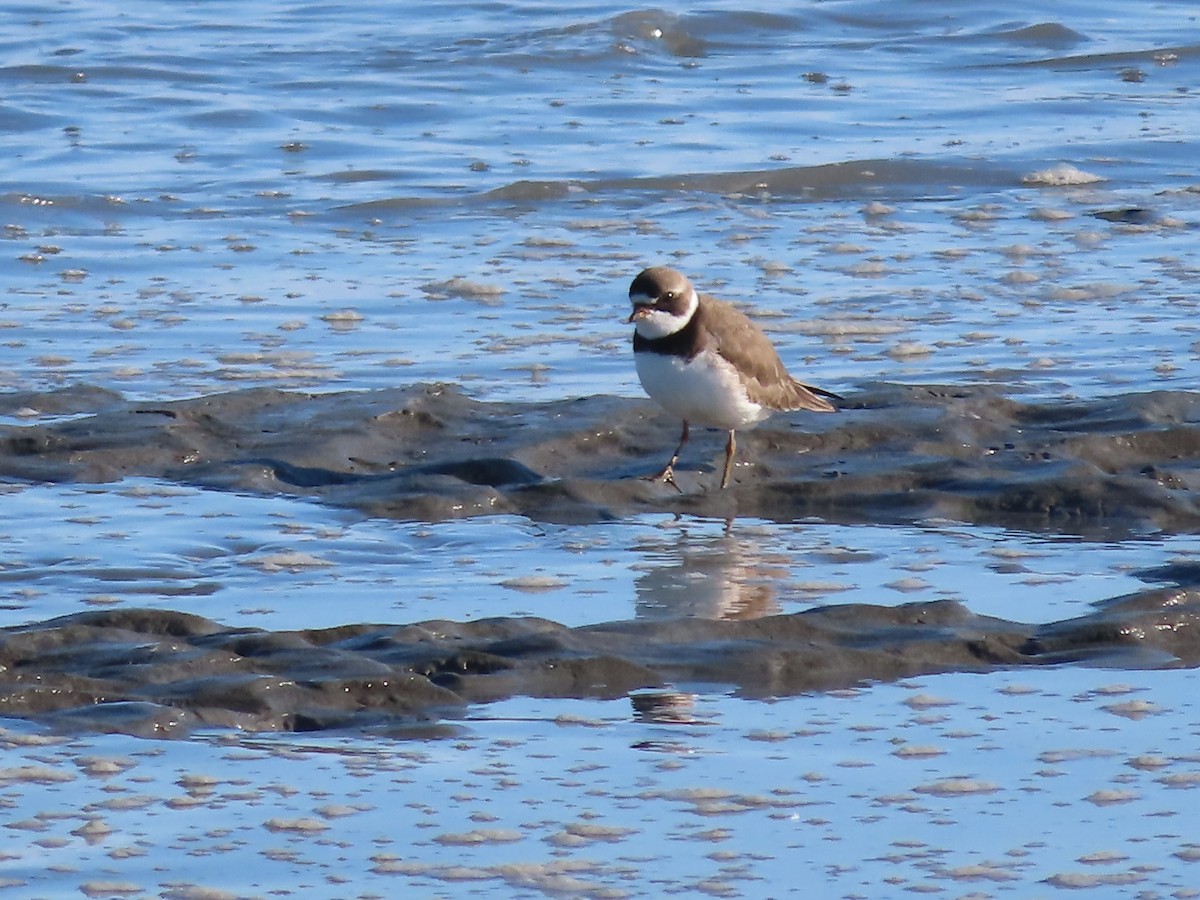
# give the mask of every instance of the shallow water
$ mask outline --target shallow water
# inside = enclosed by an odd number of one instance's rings
[[[1157,896],[1194,897],[1195,815],[1191,795],[1197,783],[1195,672],[1121,673],[1065,668],[1025,678],[951,675],[858,691],[761,703],[711,695],[678,695],[672,716],[642,717],[624,700],[604,703],[514,700],[477,709],[453,739],[413,742],[380,737],[213,734],[180,743],[150,743],[121,736],[52,737],[21,726],[2,733],[7,767],[1,772],[13,836],[0,875],[20,895],[233,897],[273,895],[279,887],[316,896],[577,896],[812,896],[889,897],[902,890],[982,897],[1010,891],[1040,896],[1089,887],[1108,897],[1132,887]]]
[[[0,628],[83,611],[151,606],[201,615],[231,626],[281,630],[331,627],[344,624],[531,615],[574,626],[634,618],[750,618],[846,603],[889,605],[920,599],[956,599],[975,613],[1026,622],[1045,622],[1085,615],[1095,602],[1144,589],[1160,580],[1153,569],[1169,562],[1186,567],[1200,559],[1200,538],[1184,534],[1105,543],[932,521],[916,526],[835,525],[812,521],[786,526],[744,519],[735,523],[656,514],[602,525],[562,526],[501,516],[455,522],[417,523],[375,519],[295,500],[210,492],[134,479],[115,486],[32,486],[6,490],[0,508],[0,536],[7,554],[0,572]]]
[[[1190,388],[1196,361],[1197,44],[1191,3],[892,4],[841,0],[771,13],[716,3],[703,11],[462,3],[405,9],[331,3],[258,7],[219,2],[171,8],[139,2],[11,6],[0,20],[5,168],[0,176],[0,391],[32,391],[82,383],[163,401],[250,386],[371,391],[416,382],[454,382],[479,399],[520,403],[598,395],[641,396],[628,355],[625,289],[639,267],[668,260],[707,288],[756,307],[794,372],[845,394],[871,382],[980,384],[1039,402]],[[748,895],[894,896],[898,890],[1052,895],[1077,886],[1195,896],[1195,670],[1111,671],[1062,667],[983,675],[948,674],[851,691],[755,702],[684,684],[675,698],[499,700],[415,734],[248,735],[224,731],[166,743],[115,735],[46,736],[39,725],[11,720],[0,755],[11,840],[0,858],[0,882],[13,897],[82,892],[90,896],[457,895]],[[1194,535],[1156,532],[1140,519],[1112,535],[1018,531],[932,519],[906,523],[735,521],[655,514],[566,526],[505,516],[441,522],[391,521],[292,497],[252,495],[134,477],[103,485],[10,484],[0,494],[0,626],[93,610],[155,606],[273,631],[357,623],[536,615],[569,625],[678,616],[752,617],[835,604],[959,600],[973,612],[1031,623],[1085,616],[1093,602],[1144,589],[1172,562],[1195,566]],[[3,425],[47,421],[38,411],[15,410]]]
[[[1132,16],[1121,3],[1058,6],[1055,22],[1039,7],[927,3],[902,13],[872,1],[806,5],[784,16],[718,6],[701,13],[459,5],[423,15],[326,4],[250,12],[222,2],[173,11],[169,24],[156,4],[136,3],[15,11],[4,69],[11,167],[0,200],[5,226],[2,386],[31,388],[82,380],[149,396],[176,396],[247,384],[373,388],[407,380],[463,382],[484,399],[639,393],[627,359],[624,288],[641,265],[670,258],[709,288],[755,305],[775,322],[785,360],[836,389],[870,379],[992,381],[1051,396],[1184,385],[1195,354],[1192,245],[1197,209],[1190,148],[1197,134],[1189,90],[1197,63],[1188,4],[1163,3]],[[1077,182],[1060,187],[1022,180],[1060,166]],[[1144,209],[1112,222],[1091,214],[1130,207]]]

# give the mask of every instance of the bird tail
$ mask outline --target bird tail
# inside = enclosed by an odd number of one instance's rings
[[[833,392],[814,386],[795,381],[797,392],[798,408],[806,409],[811,411],[828,412],[836,411],[837,407],[830,400],[841,403],[845,403],[845,398]]]

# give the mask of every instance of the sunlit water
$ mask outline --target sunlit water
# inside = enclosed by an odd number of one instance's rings
[[[13,9],[1,77],[8,169],[4,179],[0,385],[19,389],[84,379],[139,395],[176,396],[252,384],[370,388],[412,379],[465,382],[478,397],[545,398],[594,393],[637,394],[622,321],[628,280],[644,264],[671,259],[706,286],[772,315],[785,360],[841,390],[867,379],[993,381],[1048,395],[1184,386],[1195,354],[1194,171],[1196,48],[1179,42],[1195,30],[1189,4],[1073,4],[999,8],[927,2],[902,11],[877,2],[810,3],[783,15],[716,7],[697,13],[460,4],[421,11],[338,5],[263,7],[210,3],[172,8],[137,2]],[[1064,165],[1069,186],[1022,179]],[[1143,206],[1127,223],[1095,218],[1093,212]]]
[[[1195,672],[1129,674],[1063,668],[1027,677],[952,675],[857,691],[763,703],[710,695],[679,695],[675,718],[645,719],[624,702],[510,701],[478,709],[454,739],[415,742],[357,736],[203,735],[183,743],[153,743],[120,736],[52,737],[21,725],[0,735],[7,767],[0,772],[11,834],[0,867],[0,881],[14,896],[155,896],[221,898],[291,894],[310,896],[798,896],[887,898],[910,892],[962,897],[1051,896],[1091,887],[1093,896],[1120,896],[1132,888],[1151,896],[1193,897],[1198,847],[1193,795],[1200,780],[1193,736],[1198,726]]]
[[[625,288],[640,266],[670,260],[707,288],[757,308],[792,369],[843,393],[868,380],[997,384],[1042,399],[1191,386],[1197,357],[1196,12],[1191,4],[886,2],[807,2],[778,14],[719,4],[701,10],[451,4],[422,6],[102,3],[10,6],[0,20],[3,158],[0,180],[0,389],[28,390],[86,381],[139,397],[171,398],[264,384],[310,389],[369,389],[426,379],[460,382],[477,398],[527,401],[595,394],[640,395],[628,353]],[[763,703],[684,693],[682,723],[642,722],[628,704],[508,700],[457,724],[457,740],[398,744],[381,735],[316,738],[213,736],[161,745],[120,737],[48,738],[22,724],[6,738],[1,788],[13,827],[0,875],[13,894],[184,895],[209,884],[209,897],[296,893],[354,896],[564,892],[595,895],[893,896],[905,890],[1040,892],[1127,885],[1188,897],[1196,858],[1194,674],[1068,670],[937,678],[840,695]],[[1034,623],[1083,614],[1091,602],[1145,586],[1137,571],[1198,551],[1190,535],[1103,544],[929,522],[902,528],[642,520],[572,529],[501,519],[431,525],[380,522],[306,503],[132,482],[106,486],[15,486],[0,495],[0,621],[8,626],[103,606],[157,605],[269,629],[530,613],[573,624],[637,616],[762,614],[829,603],[958,598],[975,611]]]
[[[0,627],[88,610],[149,605],[189,612],[229,625],[283,630],[328,627],[345,624],[535,615],[573,626],[640,617],[690,616],[740,618],[795,612],[833,603],[897,604],[914,600],[953,599],[978,613],[1032,624],[1086,615],[1097,601],[1144,589],[1154,580],[1150,568],[1200,557],[1200,540],[1191,535],[1157,536],[1111,543],[1030,535],[936,520],[913,526],[836,525],[810,521],[786,525],[740,520],[734,524],[657,515],[609,524],[562,526],[504,517],[430,524],[368,519],[301,501],[227,494],[130,479],[119,486],[32,487],[5,491],[0,509],[0,538],[7,554],[0,568]]]

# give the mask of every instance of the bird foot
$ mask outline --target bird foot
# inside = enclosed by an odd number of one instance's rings
[[[669,464],[662,471],[646,476],[645,480],[671,484],[681,495],[683,491],[675,480],[673,466]]]

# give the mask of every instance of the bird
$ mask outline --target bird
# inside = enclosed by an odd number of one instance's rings
[[[674,477],[674,468],[688,440],[691,423],[728,431],[720,489],[728,486],[736,452],[736,430],[752,428],[775,411],[833,412],[840,395],[797,381],[787,371],[772,342],[752,320],[728,302],[698,292],[683,273],[667,266],[654,266],[641,271],[630,284],[629,299],[633,307],[628,322],[635,326],[632,343],[638,377],[646,393],[668,412],[682,418],[681,438],[667,465],[648,479],[669,483],[682,493]]]

